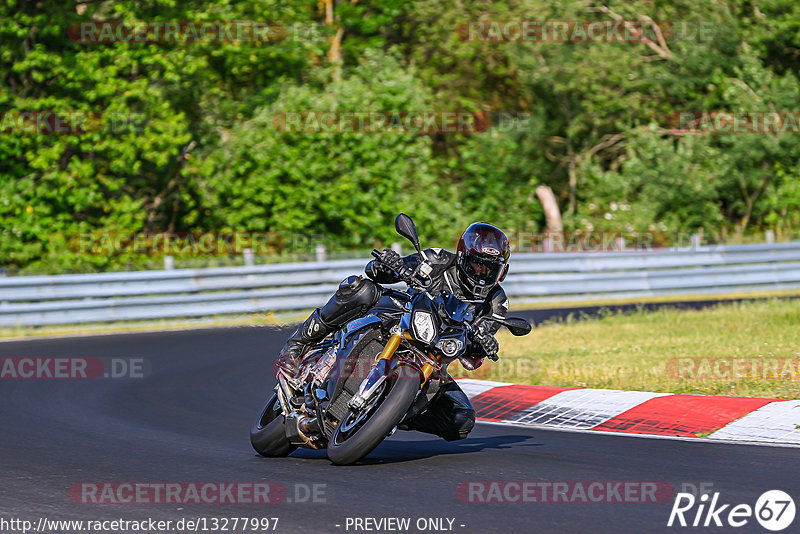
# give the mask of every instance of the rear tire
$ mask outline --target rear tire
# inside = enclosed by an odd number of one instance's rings
[[[353,415],[352,411],[339,423],[328,445],[327,452],[328,458],[334,463],[340,465],[347,465],[352,464],[363,458],[379,445],[402,419],[410,407],[420,387],[420,380],[414,380],[420,375],[415,368],[406,364],[400,364],[393,374],[391,388],[383,400],[375,410],[355,433],[341,441],[343,436],[341,431],[345,421]]]
[[[280,403],[276,394],[274,394],[256,419],[250,431],[251,444],[256,452],[265,457],[274,458],[287,456],[297,448],[288,441],[285,432],[285,425]]]

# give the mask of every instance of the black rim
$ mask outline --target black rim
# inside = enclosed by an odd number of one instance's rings
[[[364,425],[369,420],[371,415],[380,407],[391,389],[389,380],[384,380],[380,387],[380,391],[375,394],[372,401],[362,410],[357,413],[350,410],[339,424],[333,436],[333,445],[341,445],[356,434]]]
[[[281,411],[280,404],[276,396],[274,401],[266,405],[259,420],[257,427],[260,430],[267,426]]]

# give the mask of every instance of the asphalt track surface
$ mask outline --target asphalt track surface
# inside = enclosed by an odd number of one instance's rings
[[[673,499],[660,503],[466,503],[457,498],[457,484],[469,481],[665,481],[678,492],[686,483],[719,491],[721,503],[754,503],[762,491],[784,489],[800,504],[800,449],[639,438],[601,434],[573,433],[485,424],[479,424],[466,440],[450,443],[416,432],[398,432],[378,447],[360,466],[333,466],[322,451],[297,451],[286,459],[266,459],[256,456],[249,445],[248,428],[273,384],[271,361],[289,331],[266,328],[232,328],[49,339],[0,343],[0,357],[64,356],[146,358],[151,373],[142,379],[54,380],[0,380],[0,519],[179,519],[185,517],[280,517],[277,532],[355,532],[345,529],[347,517],[410,517],[412,529],[417,518],[452,518],[454,532],[475,533],[500,532],[606,533],[691,531],[710,532],[766,532],[751,519],[746,528],[666,528]],[[72,501],[67,491],[75,482],[162,482],[278,482],[287,487],[289,500],[296,501],[312,484],[325,484],[315,503],[285,502],[265,505],[85,504]],[[787,531],[800,532],[799,516]]]

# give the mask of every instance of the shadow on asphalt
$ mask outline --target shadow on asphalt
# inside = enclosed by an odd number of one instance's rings
[[[444,455],[465,454],[480,452],[489,449],[509,449],[516,446],[541,446],[541,443],[523,443],[534,438],[524,435],[504,435],[496,436],[471,437],[463,440],[448,442],[441,440],[430,439],[422,440],[386,440],[366,458],[355,465],[365,465],[388,464],[413,461]],[[327,460],[325,450],[298,449],[291,454],[291,458],[300,459]]]

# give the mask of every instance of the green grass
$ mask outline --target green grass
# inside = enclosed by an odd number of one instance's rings
[[[698,311],[682,311],[667,309],[545,323],[539,326],[528,336],[516,339],[503,329],[499,334],[501,360],[496,363],[488,361],[476,372],[466,372],[456,364],[451,365],[451,375],[528,384],[684,393],[785,398],[800,398],[800,377],[797,373],[800,362],[800,300],[774,299],[741,303],[729,303]],[[82,335],[103,333],[236,326],[291,324],[303,320],[308,312],[289,312],[185,320],[172,320],[63,326],[0,328],[0,339],[63,335]],[[721,358],[726,363],[739,358],[749,362],[792,361],[793,374],[778,379],[747,373],[736,379],[717,378],[712,371],[706,378],[676,377],[674,363],[681,358]]]
[[[787,398],[800,398],[800,377],[797,372],[800,360],[800,301],[774,299],[765,301],[725,304],[699,311],[681,311],[672,309],[611,315],[578,321],[552,322],[540,325],[528,336],[515,338],[503,329],[499,334],[501,360],[471,373],[460,370],[456,376],[461,376],[528,384],[701,394]],[[728,369],[728,377],[717,376],[713,364],[699,377],[690,377],[690,372],[677,374],[678,358],[720,358],[722,370]],[[781,362],[778,371],[753,372],[742,363],[734,379],[732,368],[735,359],[760,369],[764,362]],[[783,375],[787,363],[792,366],[789,375]]]

